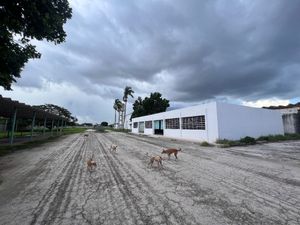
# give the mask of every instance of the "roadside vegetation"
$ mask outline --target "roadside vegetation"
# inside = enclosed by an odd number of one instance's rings
[[[35,140],[26,142],[18,143],[11,145],[8,144],[0,145],[0,157],[7,154],[17,150],[21,150],[21,149],[37,147],[45,143],[55,142],[58,139],[63,135],[67,135],[72,134],[84,132],[87,128],[81,127],[67,127],[69,128],[64,128],[62,132],[62,135],[58,135],[55,131],[57,130],[53,131],[53,136],[49,136],[51,132],[52,131],[49,131],[45,132],[45,137],[42,136],[42,132],[39,132],[39,130],[35,130],[34,132],[35,136],[34,138],[40,138]],[[30,132],[16,132],[14,137],[25,137],[26,135],[30,135]],[[0,132],[0,139],[2,138],[6,138],[7,136],[7,132]]]
[[[271,142],[275,142],[293,140],[300,140],[300,134],[286,134],[284,135],[276,135],[262,136],[256,139],[252,137],[247,136],[238,140],[231,140],[225,139],[217,140],[216,142],[219,146],[223,148],[237,146],[241,146],[258,144]]]
[[[200,146],[205,147],[213,147],[214,145],[208,142],[204,141],[200,143]]]

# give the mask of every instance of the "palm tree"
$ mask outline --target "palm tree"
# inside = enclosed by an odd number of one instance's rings
[[[126,118],[126,108],[127,104],[128,96],[131,96],[133,99],[133,94],[134,92],[131,87],[127,86],[126,86],[124,90],[124,93],[123,100],[125,104],[124,105],[124,118],[123,129],[125,124]]]
[[[119,99],[115,99],[114,108],[118,113],[119,115],[118,123],[120,123],[120,112],[121,112],[123,108],[123,104]]]
[[[116,127],[116,113],[118,108],[117,105],[117,100],[119,99],[115,99],[115,101],[113,107],[115,111],[114,124]]]

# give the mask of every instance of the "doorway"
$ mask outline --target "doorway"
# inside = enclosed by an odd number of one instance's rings
[[[139,130],[138,128],[139,133],[144,133],[144,122],[139,122]]]
[[[158,120],[154,121],[154,134],[161,135],[163,135],[163,120]]]

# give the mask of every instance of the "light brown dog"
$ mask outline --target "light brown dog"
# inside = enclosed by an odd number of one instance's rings
[[[173,154],[174,154],[175,158],[178,159],[177,156],[178,152],[181,151],[181,148],[177,149],[173,148],[168,148],[170,149],[163,149],[162,153],[160,154],[168,154],[168,158],[170,159],[170,155]]]
[[[162,167],[162,160],[163,160],[161,156],[156,155],[156,156],[151,157],[150,160],[149,165],[151,165],[151,168],[155,160],[157,162],[157,166],[160,167]]]
[[[119,146],[112,144],[110,147],[110,151],[118,152],[117,151],[117,147]]]
[[[88,160],[87,161],[87,169],[91,171],[92,170],[96,168],[97,166],[96,162],[91,158]]]

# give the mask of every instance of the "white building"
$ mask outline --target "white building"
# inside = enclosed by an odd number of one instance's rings
[[[277,111],[259,108],[254,108],[250,107],[219,102],[212,102],[194,106],[145,116],[132,119],[132,133],[141,133],[149,135],[162,135],[167,137],[171,137],[199,141],[215,142],[218,139],[222,139],[237,140],[243,137],[248,136],[256,138],[260,136],[267,135],[283,134],[283,124],[281,114]]]
[[[131,129],[132,127],[132,122],[130,120],[132,113],[133,112],[126,114],[126,117],[124,127],[126,129]]]

